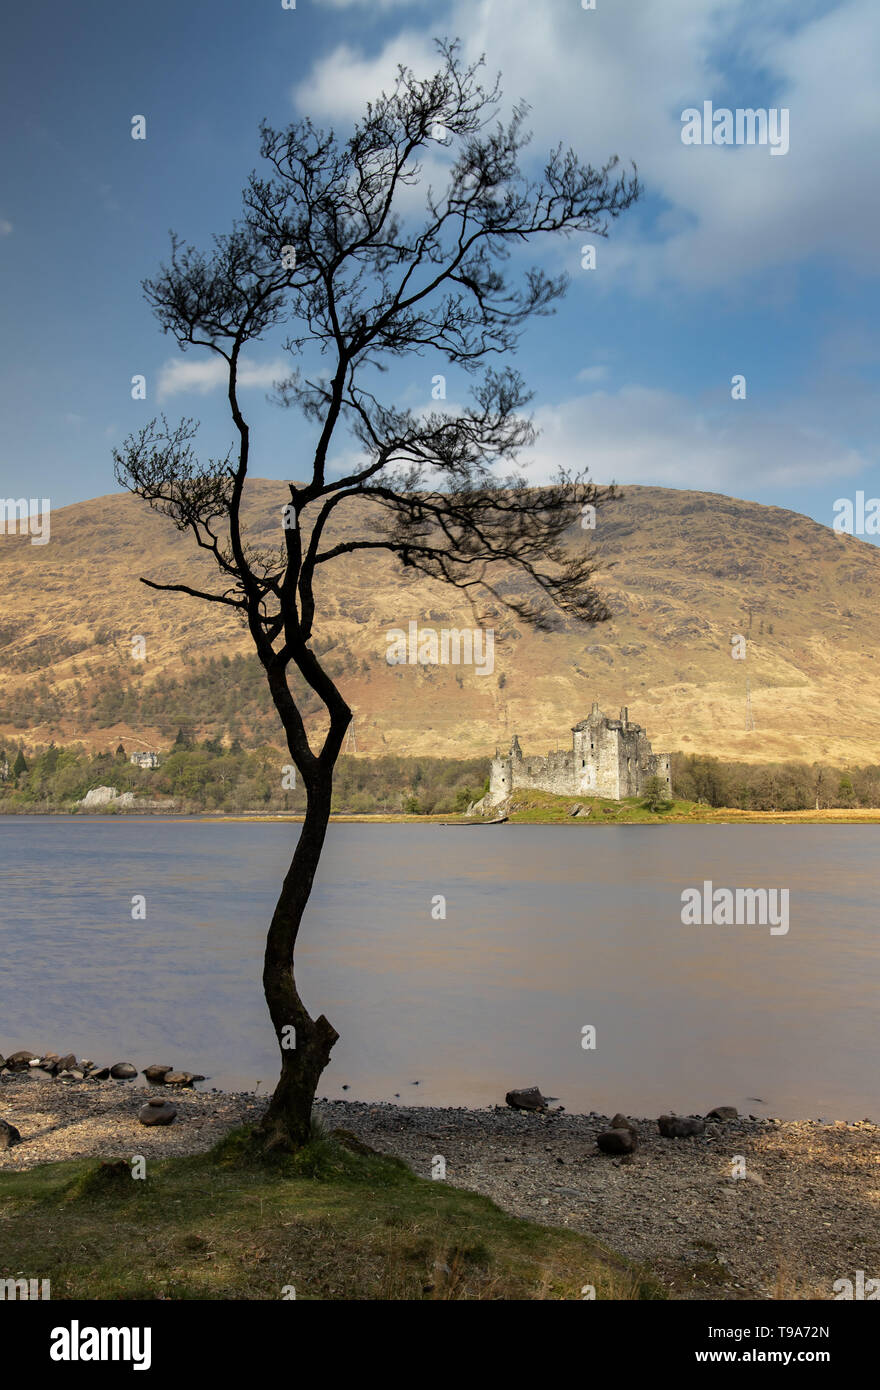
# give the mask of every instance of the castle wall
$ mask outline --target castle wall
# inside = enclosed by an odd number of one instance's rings
[[[513,781],[510,757],[497,757],[492,760],[490,768],[489,790],[487,799],[490,804],[496,804],[508,797],[513,787]]]
[[[515,735],[508,755],[496,755],[491,764],[489,792],[486,799],[489,805],[497,805],[519,787],[546,791],[560,795],[592,795],[615,800],[643,795],[649,777],[656,775],[665,783],[667,795],[671,795],[670,754],[653,754],[645,731],[639,725],[630,723],[627,708],[621,709],[619,720],[608,719],[594,702],[590,715],[572,730],[572,749],[547,753],[547,757],[524,757]]]
[[[596,748],[597,754],[597,780],[598,796],[619,800],[624,793],[620,790],[620,759],[616,731],[609,727],[601,726],[597,732]]]
[[[646,767],[644,777],[645,783],[651,776],[657,776],[665,784],[667,796],[671,798],[672,794],[671,779],[671,754],[649,754],[646,759]]]
[[[549,753],[546,758],[532,757],[513,761],[513,786],[549,791],[564,795],[569,794],[574,783],[574,769],[573,756],[570,749]]]

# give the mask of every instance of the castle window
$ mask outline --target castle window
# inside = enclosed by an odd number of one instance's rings
[[[582,767],[585,767],[585,759],[582,759]]]

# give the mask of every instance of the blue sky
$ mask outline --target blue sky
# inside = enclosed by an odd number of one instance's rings
[[[239,209],[241,186],[258,160],[257,125],[262,116],[281,127],[304,111],[343,134],[369,97],[388,85],[398,61],[430,71],[433,35],[460,36],[467,57],[485,52],[489,74],[501,70],[507,100],[528,99],[536,154],[563,140],[596,165],[613,153],[637,162],[647,196],[598,243],[596,271],[581,270],[578,242],[547,244],[539,254],[546,266],[571,270],[571,288],[557,316],[531,325],[516,359],[536,393],[534,408],[542,434],[526,471],[539,482],[559,464],[617,481],[705,489],[790,507],[830,525],[837,497],[880,493],[876,464],[880,241],[876,152],[880,121],[880,11],[873,0],[763,0],[601,0],[588,12],[575,0],[299,0],[294,12],[274,0],[155,0],[145,8],[95,0],[76,6],[54,1],[12,8],[5,21],[2,96],[5,142],[0,198],[0,291],[4,308],[0,495],[49,497],[54,507],[115,490],[110,449],[157,412],[201,418],[205,453],[223,450],[232,437],[203,352],[182,353],[157,328],[139,286],[167,254],[169,228],[198,245],[227,228]],[[263,477],[303,477],[307,470],[309,427],[266,401],[267,388],[289,365],[276,341],[254,348],[246,400],[255,435],[253,472]],[[790,111],[790,151],[775,158],[767,147],[686,147],[681,140],[681,112],[706,100],[723,107],[784,107]],[[394,368],[384,385],[395,401],[430,405],[431,376],[443,363],[415,358]],[[469,382],[447,372],[449,400],[463,399]],[[147,376],[147,402],[131,400],[130,378]],[[147,140],[131,140],[131,118],[146,116]],[[746,376],[746,400],[731,400],[731,377]]]

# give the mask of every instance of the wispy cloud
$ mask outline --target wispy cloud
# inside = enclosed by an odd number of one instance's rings
[[[187,393],[205,395],[225,385],[227,378],[227,366],[220,357],[196,360],[170,359],[163,364],[159,372],[158,393],[160,401],[175,395]],[[242,361],[239,366],[238,381],[242,388],[268,388],[289,374],[289,366],[282,358],[263,364]]]
[[[0,236],[7,236],[13,233],[13,224],[7,219],[0,219]]]
[[[583,383],[590,384],[607,379],[609,368],[604,364],[597,364],[585,368],[577,373],[576,380]]]
[[[803,407],[762,411],[749,404],[722,400],[699,403],[669,391],[630,384],[614,392],[598,390],[535,411],[535,422],[541,433],[525,472],[532,484],[546,483],[561,465],[572,471],[588,470],[595,480],[732,491],[771,485],[795,486],[825,482],[828,478],[858,475],[870,466],[868,458],[839,440],[813,420],[803,420]]]
[[[294,94],[299,106],[321,119],[334,120],[360,114],[365,100],[390,87],[401,61],[422,77],[436,68],[433,33],[462,34],[467,59],[489,52],[488,77],[500,69],[508,98],[529,100],[536,150],[552,145],[564,134],[594,163],[613,153],[636,160],[650,194],[662,198],[667,209],[649,228],[635,219],[618,229],[603,254],[604,273],[637,288],[684,282],[695,288],[718,288],[756,271],[775,271],[815,258],[873,272],[880,268],[880,241],[875,234],[880,203],[877,180],[865,176],[865,153],[876,146],[880,125],[875,75],[880,57],[880,15],[875,0],[841,0],[831,4],[796,6],[784,0],[756,7],[753,0],[664,0],[663,5],[601,5],[587,12],[571,0],[450,0],[420,15],[409,14],[379,52],[347,40],[320,59]],[[767,148],[687,148],[681,141],[681,111],[708,99],[725,106],[785,106],[791,113],[791,151],[783,158],[769,158]],[[828,213],[829,208],[846,209],[845,221]],[[828,54],[846,54],[846,62],[830,63]],[[737,64],[720,61],[724,52],[736,54]]]

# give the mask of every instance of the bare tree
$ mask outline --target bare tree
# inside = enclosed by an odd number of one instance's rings
[[[205,253],[172,237],[171,261],[143,286],[160,323],[182,347],[204,346],[223,359],[235,442],[224,459],[199,462],[193,449],[196,422],[153,421],[114,452],[118,480],[191,535],[215,560],[221,581],[214,593],[175,583],[142,582],[236,609],[248,626],[308,799],[304,823],[269,927],[262,982],[281,1053],[281,1076],[257,1136],[264,1149],[295,1148],[308,1140],[315,1089],[339,1034],[324,1016],[312,1019],[296,988],[293,953],[329,823],[333,772],[352,713],[312,646],[316,569],[358,550],[389,551],[408,569],[447,583],[472,599],[486,595],[528,623],[547,627],[555,610],[592,624],[610,616],[592,582],[596,567],[585,546],[569,549],[562,542],[583,504],[600,505],[615,494],[563,469],[547,488],[530,488],[518,472],[498,476],[534,438],[524,382],[507,362],[528,319],[551,312],[567,281],[532,267],[511,275],[511,258],[545,234],[584,232],[597,236],[640,195],[637,176],[617,173],[617,157],[596,170],[558,146],[535,178],[519,166],[529,139],[522,105],[500,119],[500,88],[480,85],[481,63],[465,66],[456,43],[439,43],[438,71],[425,81],[400,68],[393,90],[369,105],[347,140],[318,131],[307,118],[282,131],[260,128],[265,175],[252,174],[244,193],[243,217]],[[306,376],[301,368],[276,385],[276,401],[303,410],[318,438],[303,483],[290,483],[276,550],[259,552],[244,535],[241,511],[251,435],[239,396],[240,358],[246,345],[285,325],[284,348],[300,363],[309,352],[330,366]],[[414,412],[378,400],[374,381],[389,359],[428,351],[473,374],[472,402],[462,413]],[[356,537],[332,541],[334,511],[351,498],[370,499],[376,514]],[[426,155],[446,161],[442,194],[428,186],[421,215],[409,211]],[[324,703],[326,727],[313,749],[304,722],[300,693],[308,687]],[[328,450],[341,436],[354,445],[360,460],[345,477],[328,477]]]

